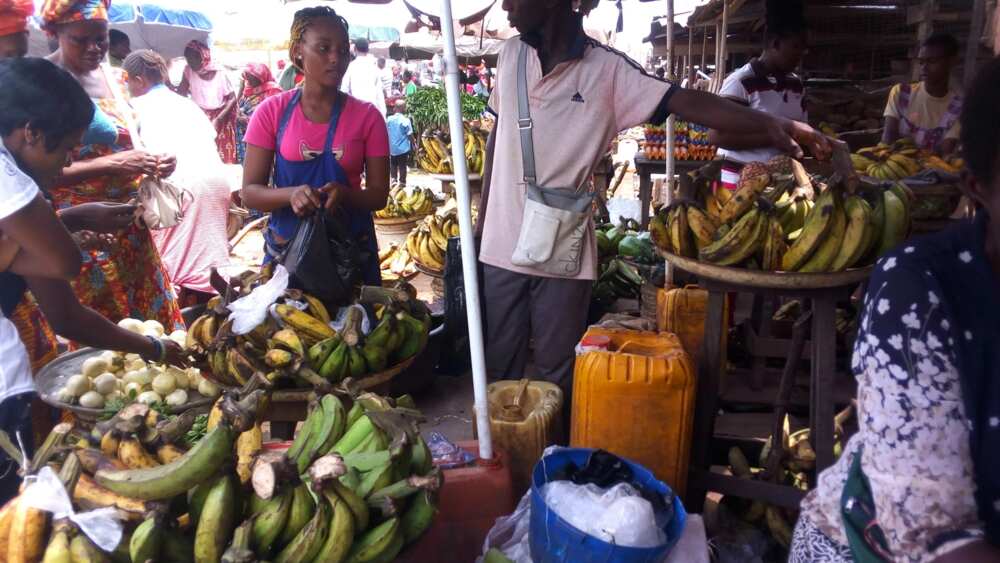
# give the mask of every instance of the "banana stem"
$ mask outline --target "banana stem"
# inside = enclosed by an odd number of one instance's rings
[[[46,438],[43,444],[36,452],[27,469],[29,474],[33,474],[40,470],[42,466],[46,465],[71,432],[73,427],[68,423],[61,423],[56,425]]]
[[[270,500],[283,483],[291,483],[298,484],[299,479],[295,464],[283,454],[279,456],[261,456],[255,461],[251,477],[251,485],[257,496],[264,500]]]
[[[331,454],[318,458],[307,471],[314,487],[317,491],[321,491],[325,484],[333,479],[337,479],[347,473],[347,466],[341,456],[337,454]]]

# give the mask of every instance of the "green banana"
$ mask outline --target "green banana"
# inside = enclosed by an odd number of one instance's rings
[[[99,548],[83,533],[79,533],[70,541],[70,552],[73,563],[102,563],[109,562],[110,558]]]
[[[359,378],[365,375],[367,370],[365,358],[361,352],[362,346],[349,346],[347,352],[347,376],[354,378]]]
[[[392,518],[361,535],[355,542],[347,559],[348,563],[376,563],[392,561],[403,547],[403,538],[400,528],[399,518]]]
[[[347,351],[348,347],[344,341],[340,341],[324,362],[319,371],[320,376],[332,382],[338,382],[344,378],[346,374],[347,362]]]
[[[782,266],[785,271],[793,271],[798,270],[809,260],[825,239],[824,238],[832,225],[835,207],[834,193],[832,189],[828,189],[821,194],[812,210],[809,214],[801,233],[795,240],[783,257]]]
[[[72,527],[64,521],[57,521],[53,532],[46,547],[41,563],[72,563],[72,555],[70,551],[71,539],[70,534]]]
[[[356,528],[354,517],[346,502],[333,491],[328,489],[323,491],[323,496],[332,508],[333,515],[329,527],[328,534],[325,541],[314,559],[316,562],[333,563],[340,563],[347,557],[352,545]]]
[[[381,372],[387,367],[389,360],[389,355],[384,347],[373,344],[369,339],[362,348],[361,352],[368,372],[373,373]]]
[[[164,535],[162,553],[165,563],[194,563],[194,542],[190,534],[183,534],[173,528],[166,528]]]
[[[828,271],[837,254],[844,244],[844,239],[847,223],[846,216],[842,205],[836,199],[831,225],[826,234],[824,239],[809,259],[797,270],[804,273],[816,273]]]
[[[194,548],[194,559],[196,563],[215,563],[220,561],[236,526],[236,519],[239,512],[238,505],[238,480],[230,473],[225,473],[216,480],[207,496],[196,528]]]
[[[878,256],[883,255],[905,240],[908,228],[906,205],[894,191],[887,190],[883,193],[884,203],[884,225],[878,247]]]
[[[312,519],[278,555],[273,561],[277,563],[305,563],[313,561],[326,540],[331,522],[330,507],[328,503],[320,502]]]
[[[404,539],[405,544],[410,544],[417,540],[431,525],[436,511],[436,508],[432,500],[432,493],[429,491],[422,491],[414,498],[409,507],[400,519],[401,529]]]
[[[292,444],[286,452],[286,457],[294,462],[301,456],[303,451],[313,438],[314,434],[318,433],[324,422],[324,415],[319,405],[314,404],[300,430],[296,435]]]
[[[205,435],[197,444],[178,459],[170,463],[151,468],[122,470],[100,469],[94,477],[100,485],[116,493],[139,500],[164,500],[186,493],[190,488],[203,482],[213,476],[224,463],[231,458],[236,433],[229,424],[220,424]]]
[[[367,499],[372,493],[388,486],[392,484],[393,470],[392,464],[390,463],[372,470],[363,474],[361,484],[356,491],[359,497]]]
[[[352,405],[347,414],[346,427],[349,428],[354,425],[354,423],[364,415],[365,411],[363,406],[359,402],[355,401]]]
[[[401,330],[403,335],[402,341],[398,348],[393,352],[392,358],[394,364],[414,356],[421,351],[425,343],[428,334],[426,325],[404,311],[400,311],[396,316],[399,330]]]
[[[343,455],[344,462],[347,466],[355,469],[361,472],[366,472],[390,462],[392,457],[387,449],[369,453],[362,453],[354,452]]]
[[[286,490],[280,492],[266,502],[262,510],[255,512],[251,532],[251,544],[255,552],[263,556],[270,554],[283,530],[286,525],[289,515],[292,502],[293,490]]]
[[[352,468],[348,467],[346,473],[340,477],[338,481],[351,490],[355,491],[360,487],[361,481],[361,477],[360,473]]]
[[[335,395],[329,394],[322,396],[318,410],[322,421],[312,434],[306,446],[302,449],[301,453],[295,460],[299,474],[304,473],[310,464],[318,457],[325,454],[335,443],[343,432],[346,416],[343,405]]]
[[[162,522],[158,522],[159,518],[152,516],[146,518],[133,532],[129,544],[129,552],[131,560],[136,563],[144,563],[148,561],[157,561],[160,557],[161,547],[164,541]]]
[[[253,563],[257,561],[256,553],[251,549],[252,533],[255,519],[252,517],[238,526],[234,532],[232,541],[222,556],[221,563]]]
[[[899,199],[903,205],[904,215],[905,232],[908,236],[912,218],[912,191],[901,182],[894,182],[889,188]]]
[[[324,362],[329,356],[331,352],[335,349],[340,340],[339,335],[322,340],[310,347],[307,353],[310,366],[317,370],[321,369]]]
[[[433,462],[432,455],[426,442],[419,434],[416,442],[410,446],[411,450],[411,462],[410,467],[412,472],[418,475],[423,475],[429,472],[433,467]]]
[[[331,450],[343,455],[351,452],[376,430],[374,425],[368,416],[363,416],[350,426],[341,438],[337,441]]]
[[[354,490],[343,483],[342,480],[333,480],[329,485],[346,504],[353,514],[356,530],[360,531],[367,529],[370,522],[370,510],[365,500],[358,496]]]
[[[316,504],[306,484],[302,483],[293,489],[291,506],[287,520],[281,534],[279,541],[279,545],[288,545],[308,523],[314,515],[316,510]]]

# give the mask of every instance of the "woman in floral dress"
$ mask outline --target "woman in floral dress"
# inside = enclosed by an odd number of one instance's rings
[[[57,208],[62,209],[89,202],[127,202],[134,198],[142,175],[170,176],[176,164],[173,157],[133,150],[126,119],[133,119],[127,102],[124,74],[104,63],[108,48],[108,27],[107,10],[111,0],[48,0],[43,4],[42,15],[46,29],[58,39],[59,49],[48,58],[71,73],[90,95],[98,109],[94,121],[84,138],[84,144],[73,150],[72,163],[50,193]],[[80,301],[115,322],[127,317],[158,321],[169,331],[183,328],[183,322],[172,286],[147,229],[133,223],[115,236],[115,243],[110,249],[84,251],[84,263],[79,277],[72,285]]]
[[[872,272],[852,364],[858,383],[859,432],[850,439],[837,463],[819,476],[817,487],[803,501],[791,548],[790,563],[830,563],[891,561],[913,563],[974,563],[1000,560],[1000,224],[1000,58],[986,64],[968,94],[961,119],[961,138],[968,169],[962,190],[977,206],[976,216],[932,235],[908,241],[883,257]]]

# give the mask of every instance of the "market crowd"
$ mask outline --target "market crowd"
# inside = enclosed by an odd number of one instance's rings
[[[32,447],[33,374],[58,355],[60,342],[133,353],[155,362],[185,365],[184,351],[169,339],[134,334],[116,325],[123,318],[156,319],[169,331],[184,328],[181,307],[204,302],[214,293],[209,273],[228,264],[227,218],[232,200],[267,215],[265,263],[281,257],[304,220],[323,212],[338,218],[359,247],[363,283],[381,284],[372,214],[385,206],[392,180],[405,184],[413,127],[406,118],[406,96],[440,81],[441,61],[406,66],[374,57],[366,40],[351,41],[349,23],[328,6],[300,9],[290,30],[288,62],[278,78],[266,64],[248,64],[236,86],[206,43],[193,40],[184,50],[185,67],[179,85],[170,82],[167,61],[151,50],[131,51],[128,36],[108,29],[109,0],[44,0],[39,13],[58,48],[45,59],[27,57],[26,19],[35,11],[31,0],[3,0],[0,8],[0,247],[0,427]],[[886,104],[884,141],[910,136],[921,147],[947,154],[961,148],[968,161],[965,194],[983,211],[961,228],[912,243],[881,260],[873,276],[855,356],[862,428],[805,503],[792,550],[794,561],[850,561],[867,550],[910,561],[997,561],[1000,486],[993,462],[998,448],[997,348],[999,311],[1000,231],[990,217],[1000,212],[1000,91],[1000,65],[991,61],[970,91],[963,93],[949,80],[959,47],[950,37],[934,35],[920,47],[921,82],[896,86]],[[588,182],[596,163],[618,132],[646,123],[662,123],[670,114],[708,126],[726,161],[724,183],[747,162],[782,153],[828,158],[830,141],[808,125],[802,80],[795,74],[809,45],[804,18],[793,14],[769,20],[763,52],[726,78],[720,96],[673,85],[583,33],[582,17],[597,0],[504,0],[511,24],[521,35],[504,43],[495,72],[466,68],[468,92],[485,97],[496,124],[488,141],[480,228],[488,371],[493,378],[530,376],[559,384],[571,401],[574,347],[583,333],[597,262],[594,227],[585,211],[571,230],[546,228],[552,212],[533,195],[561,188],[568,209],[589,210]],[[140,184],[168,182],[185,190],[181,223],[151,230],[149,208],[136,198]],[[864,480],[869,520],[840,519],[842,491]],[[16,493],[17,476],[6,470],[0,500]],[[242,185],[233,186],[228,165],[242,164]],[[878,538],[864,531],[879,526]]]

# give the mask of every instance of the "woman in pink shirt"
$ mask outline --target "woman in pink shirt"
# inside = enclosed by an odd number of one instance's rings
[[[304,8],[296,13],[291,31],[290,60],[306,76],[303,87],[266,99],[253,115],[245,137],[247,148],[244,164],[243,201],[248,207],[272,213],[266,234],[267,261],[280,254],[295,235],[301,219],[319,212],[332,213],[336,210],[345,221],[361,252],[362,282],[371,285],[381,285],[372,212],[385,207],[389,186],[389,152],[387,128],[381,113],[371,104],[354,98],[339,90],[350,59],[350,47],[347,22],[328,7]],[[360,188],[362,172],[366,180],[365,189]]]

